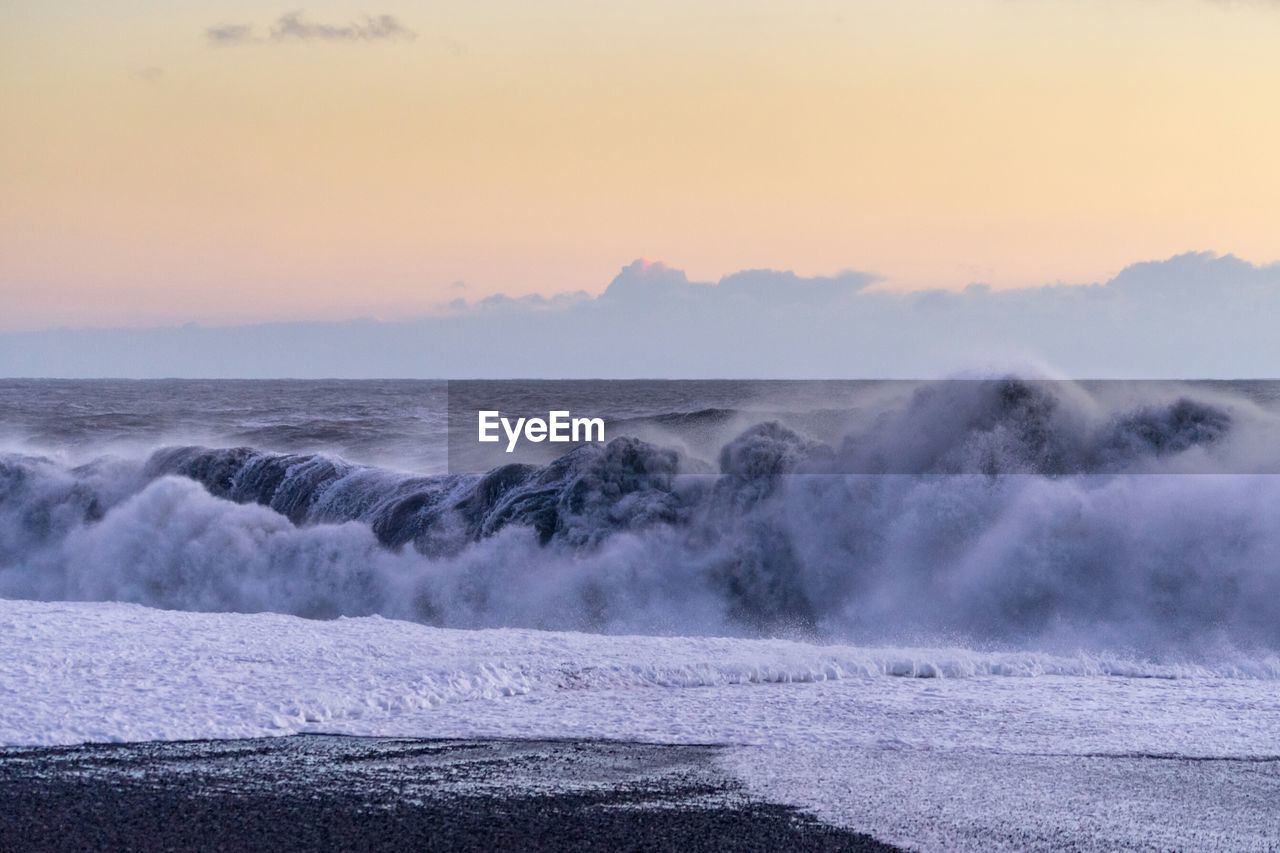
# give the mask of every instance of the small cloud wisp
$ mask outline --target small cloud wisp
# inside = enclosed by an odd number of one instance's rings
[[[262,36],[257,35],[253,26],[248,24],[225,24],[207,28],[205,34],[209,43],[216,46],[232,46],[253,43],[279,43],[289,41],[343,43],[412,40],[418,35],[399,21],[395,16],[387,14],[367,15],[361,20],[339,25],[316,22],[309,19],[300,10],[281,15]]]

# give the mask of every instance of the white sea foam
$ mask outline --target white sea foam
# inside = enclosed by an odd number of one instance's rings
[[[1113,686],[1168,683],[1170,695],[1207,689],[1226,695],[1270,695],[1280,677],[1280,662],[1274,659],[1181,667],[1089,655],[1057,656],[1035,653],[988,653],[954,649],[880,649],[813,645],[783,640],[753,640],[698,637],[618,637],[505,629],[477,631],[438,629],[375,617],[321,621],[271,614],[192,614],[115,604],[42,603],[0,600],[0,685],[5,691],[0,718],[0,742],[26,744],[287,734],[364,720],[372,732],[406,714],[461,703],[489,702],[520,695],[552,697],[594,694],[677,697],[684,689],[728,690],[737,702],[753,702],[750,687],[848,683],[854,691],[892,692],[891,683],[981,682],[1002,696],[1029,696],[1064,681]],[[713,740],[736,740],[746,736],[739,724],[726,719],[724,731],[706,731]],[[805,740],[805,721],[787,736]]]
[[[504,629],[476,631],[441,629],[375,617],[321,621],[281,615],[183,613],[115,603],[48,603],[0,600],[0,743],[12,745],[265,736],[309,732],[425,737],[614,738],[645,741],[725,744],[724,765],[755,793],[909,846],[932,850],[1150,847],[1262,849],[1277,840],[1273,808],[1280,763],[1280,711],[1277,661],[1181,668],[1093,656],[820,646],[785,641],[673,637],[620,637]]]

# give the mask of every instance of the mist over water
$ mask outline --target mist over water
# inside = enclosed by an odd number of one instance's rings
[[[483,473],[445,474],[437,464],[442,416],[436,390],[411,383],[261,384],[109,383],[75,391],[84,411],[63,424],[39,416],[58,383],[29,383],[7,398],[4,421],[10,451],[0,455],[0,596],[63,600],[119,600],[181,610],[274,611],[316,617],[375,614],[451,627],[519,627],[658,634],[799,635],[862,643],[916,643],[1109,652],[1166,660],[1237,659],[1280,653],[1280,426],[1273,384],[1070,383],[994,380],[977,382],[824,384],[692,383],[580,387],[612,421],[609,444],[585,446],[544,464],[514,464]],[[219,402],[202,424],[198,416],[200,394]],[[415,429],[437,436],[410,453]]]

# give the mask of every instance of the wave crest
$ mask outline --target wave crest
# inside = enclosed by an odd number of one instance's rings
[[[884,406],[833,445],[777,420],[754,425],[720,448],[717,473],[690,476],[678,452],[629,437],[577,449],[545,466],[509,465],[481,475],[417,476],[358,465],[327,455],[181,447],[160,449],[142,463],[111,459],[73,469],[32,457],[0,456],[0,595],[25,597],[123,600],[179,609],[280,611],[311,616],[380,614],[457,627],[522,626],[650,633],[809,633],[862,642],[931,641],[1124,649],[1171,659],[1235,648],[1280,650],[1280,480],[1268,473],[1273,423],[1242,400],[1219,394],[1132,401],[1119,408],[1072,385],[1007,381],[929,385]]]

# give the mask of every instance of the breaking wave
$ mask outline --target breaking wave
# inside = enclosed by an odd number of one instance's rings
[[[1100,396],[1073,384],[1002,381],[928,384],[882,406],[832,441],[778,420],[752,425],[720,447],[712,472],[700,475],[682,452],[629,437],[577,449],[547,465],[510,465],[477,475],[414,476],[321,454],[280,454],[245,448],[168,447],[142,460],[108,459],[73,467],[34,456],[0,455],[0,596],[61,600],[120,600],[173,609],[282,612],[315,617],[376,614],[451,627],[527,627],[614,632],[753,635],[798,634],[858,642],[927,642],[1120,650],[1163,659],[1187,659],[1247,648],[1273,661],[1280,648],[1280,477],[1274,477],[1275,417],[1241,397],[1201,390],[1163,399]]]

